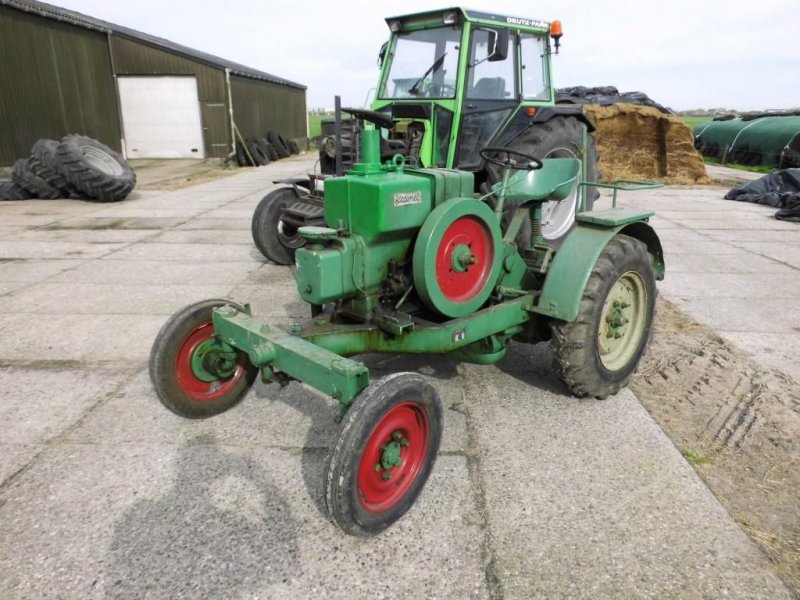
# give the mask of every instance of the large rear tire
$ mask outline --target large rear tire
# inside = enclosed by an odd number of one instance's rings
[[[37,141],[32,148],[29,160],[29,165],[32,171],[49,185],[61,191],[61,198],[79,197],[80,194],[75,186],[71,184],[58,172],[55,158],[59,141],[43,138]]]
[[[299,198],[293,188],[279,188],[269,193],[259,202],[252,218],[251,231],[255,245],[266,258],[279,265],[291,265],[294,261],[294,255],[297,249],[305,246],[305,239],[300,236],[296,227],[282,220],[283,208]]]
[[[575,117],[557,116],[543,123],[538,123],[526,129],[504,146],[540,159],[549,158],[577,158],[586,164],[585,179],[582,171],[578,180],[595,182],[599,180],[598,162],[594,139],[590,133],[587,137],[587,147],[584,153],[584,124]],[[575,214],[579,207],[583,211],[590,211],[599,193],[595,187],[576,186],[572,193],[566,199],[544,203],[542,211],[542,232],[545,239],[551,246],[557,249],[575,225]],[[516,238],[517,244],[520,248],[528,248],[530,244],[530,223],[525,221]],[[490,186],[502,179],[502,173],[499,167],[488,165],[487,169]],[[504,213],[503,224],[504,231],[513,215],[514,205],[509,202]],[[584,197],[583,207],[577,206],[581,193]]]
[[[70,135],[63,138],[56,150],[55,163],[58,172],[70,183],[89,198],[102,202],[122,201],[133,189],[136,183],[135,173],[128,163],[117,153],[97,140],[82,135]]]
[[[31,169],[30,158],[26,159],[20,159],[15,162],[12,175],[14,182],[31,194],[32,198],[49,199],[61,198],[63,195],[59,189],[52,186],[46,181],[40,177]]]
[[[577,319],[572,322],[555,321],[552,326],[551,346],[554,356],[554,366],[560,378],[575,396],[603,399],[617,392],[628,383],[646,348],[650,336],[657,292],[652,258],[643,242],[619,233],[606,246],[594,265],[582,297]]]

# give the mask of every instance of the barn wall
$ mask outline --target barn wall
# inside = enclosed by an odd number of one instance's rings
[[[275,131],[287,139],[305,140],[307,133],[307,123],[305,90],[253,79],[231,75],[231,86],[235,123],[244,137],[264,137],[267,131]]]
[[[58,138],[70,133],[82,133],[98,139],[115,150],[121,150],[121,133],[106,34],[40,17],[0,4],[0,122],[0,165],[11,165],[16,159],[28,156],[31,146],[41,137]]]

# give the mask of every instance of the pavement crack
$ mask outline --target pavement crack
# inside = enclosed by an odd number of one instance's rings
[[[482,529],[483,533],[480,544],[481,558],[484,568],[484,574],[488,596],[492,600],[503,600],[505,596],[499,572],[497,555],[489,522],[486,494],[486,486],[483,474],[483,465],[481,461],[480,445],[477,433],[476,424],[473,420],[466,401],[466,391],[462,391],[462,402],[458,410],[465,415],[466,425],[467,449],[463,454],[467,461],[468,476],[471,488],[473,492],[477,515],[476,524]],[[465,375],[462,370],[461,377]]]

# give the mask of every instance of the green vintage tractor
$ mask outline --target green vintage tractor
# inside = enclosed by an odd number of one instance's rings
[[[278,264],[293,264],[295,250],[307,242],[298,232],[301,226],[325,226],[322,180],[331,175],[341,175],[361,160],[360,134],[366,121],[382,130],[380,153],[384,161],[399,153],[406,157],[406,162],[419,167],[455,168],[473,173],[474,193],[485,194],[501,179],[502,170],[480,156],[479,150],[487,146],[501,146],[541,158],[579,158],[582,166],[578,181],[598,181],[597,161],[591,125],[579,105],[555,105],[551,71],[551,52],[557,51],[561,36],[560,23],[495,15],[455,8],[386,19],[392,36],[380,51],[381,72],[371,110],[343,109],[350,117],[342,120],[337,103],[337,120],[323,125],[323,138],[320,151],[320,172],[307,177],[275,182],[286,184],[264,196],[251,219],[254,243],[265,257]],[[598,192],[594,187],[579,186],[571,196],[560,202],[548,202],[542,208],[542,236],[556,248],[575,224],[575,212],[591,209]],[[525,245],[530,233],[526,222],[521,229],[519,243]]]
[[[418,373],[395,373],[372,382],[366,365],[352,357],[368,353],[451,353],[465,361],[489,365],[504,358],[512,341],[531,343],[550,339],[556,368],[567,389],[577,396],[604,398],[624,387],[636,367],[649,339],[656,295],[655,281],[665,273],[660,239],[647,222],[652,213],[619,208],[578,212],[573,229],[555,246],[543,233],[543,215],[548,205],[571,202],[588,186],[582,179],[587,165],[578,157],[537,158],[510,147],[484,147],[478,155],[502,174],[485,195],[475,197],[474,172],[418,166],[400,153],[382,161],[383,140],[378,129],[363,126],[359,160],[345,176],[325,179],[324,225],[302,225],[296,233],[306,242],[295,253],[297,292],[311,307],[309,320],[284,331],[252,315],[249,306],[225,300],[207,300],[181,310],[166,323],[155,340],[150,357],[150,376],[158,396],[166,407],[187,419],[216,416],[239,402],[259,372],[265,382],[302,381],[339,402],[342,429],[328,456],[325,472],[325,498],[332,520],[349,534],[368,536],[384,530],[409,510],[431,473],[442,435],[443,407],[435,389]],[[516,243],[523,229],[529,232],[525,245]],[[639,187],[644,184],[606,184],[610,187]]]

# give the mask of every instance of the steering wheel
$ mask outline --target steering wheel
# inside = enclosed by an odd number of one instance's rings
[[[505,168],[508,167],[512,169],[538,170],[543,167],[542,161],[538,158],[507,147],[493,147],[489,146],[481,149],[479,153],[480,157],[488,162]],[[513,157],[524,159],[524,161],[515,160]]]
[[[356,108],[342,107],[340,111],[346,112],[356,117],[372,123],[378,127],[392,130],[395,124],[392,119],[384,113],[364,109]]]

